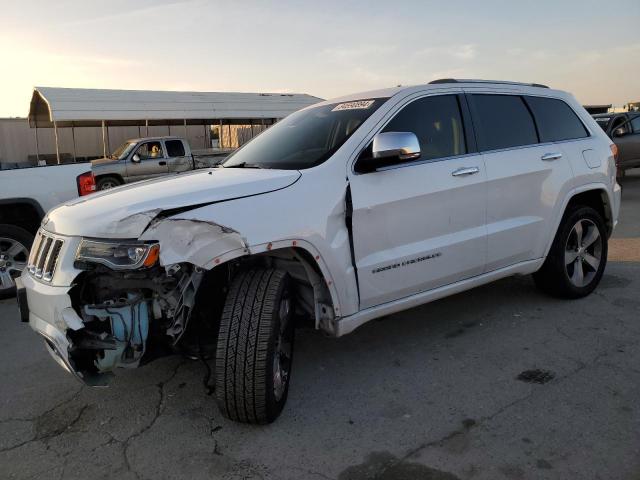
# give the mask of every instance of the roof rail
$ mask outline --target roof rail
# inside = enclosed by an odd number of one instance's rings
[[[434,80],[429,82],[429,84],[436,84],[459,83],[490,83],[512,85],[520,85],[536,87],[543,88],[550,88],[546,85],[535,83],[528,83],[508,81],[479,80],[475,79],[461,79],[445,78]]]

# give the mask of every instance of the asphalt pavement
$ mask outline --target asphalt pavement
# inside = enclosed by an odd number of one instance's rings
[[[203,387],[204,365],[178,357],[167,357],[136,370],[121,370],[109,389],[84,388],[50,358],[41,341],[26,324],[20,324],[13,300],[0,301],[0,479],[320,479],[353,480],[369,479],[436,480],[475,479],[640,479],[640,173],[631,174],[624,182],[622,219],[612,241],[609,262],[600,287],[588,298],[568,302],[539,294],[529,277],[510,278],[373,322],[342,338],[333,339],[311,329],[299,329],[289,401],[281,417],[272,425],[256,427],[225,421]]]

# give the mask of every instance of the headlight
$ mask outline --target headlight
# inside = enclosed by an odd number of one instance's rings
[[[83,239],[80,244],[76,253],[76,261],[81,261],[93,263],[99,263],[116,270],[133,269],[144,267],[151,267],[157,262],[159,255],[159,244],[155,243],[128,242],[114,241],[96,241]]]

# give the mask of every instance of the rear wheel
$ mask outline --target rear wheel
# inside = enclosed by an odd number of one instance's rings
[[[0,227],[0,298],[15,294],[15,279],[19,276],[26,266],[28,261],[29,251],[33,242],[33,236],[27,231],[17,226],[1,224]]]
[[[216,354],[216,399],[221,412],[230,419],[241,422],[260,424],[273,422],[280,414],[286,402],[291,374],[294,335],[293,300],[290,277],[283,270],[255,268],[239,273],[232,282],[221,318]]]
[[[103,177],[99,178],[96,184],[96,190],[100,191],[103,190],[107,190],[119,186],[122,182],[118,178],[110,176],[106,176],[108,177]]]
[[[541,269],[533,275],[537,286],[542,290],[556,296],[567,298],[579,298],[588,295],[596,288],[602,277],[606,264],[608,247],[606,227],[600,214],[591,207],[579,206],[573,208],[566,213],[552,245],[551,249]]]

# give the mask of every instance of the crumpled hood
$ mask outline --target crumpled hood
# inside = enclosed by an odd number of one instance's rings
[[[50,232],[64,235],[103,238],[138,238],[151,221],[163,211],[218,202],[266,193],[285,188],[300,179],[301,173],[295,170],[250,169],[242,168],[215,168],[174,175],[126,185],[73,200],[51,210],[43,222],[44,228]]]

